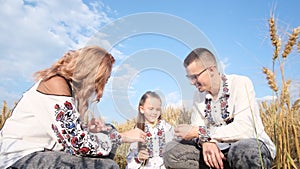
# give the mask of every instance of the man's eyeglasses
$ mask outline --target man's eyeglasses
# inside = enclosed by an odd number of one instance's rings
[[[200,72],[201,73],[190,75],[186,75],[187,78],[192,81],[196,79],[199,79],[197,78],[209,68],[205,68],[205,69]]]

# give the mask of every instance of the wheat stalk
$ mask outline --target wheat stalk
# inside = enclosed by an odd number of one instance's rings
[[[289,109],[290,105],[290,96],[288,88],[290,86],[291,82],[291,80],[286,80],[288,81],[284,82],[284,84],[282,88],[281,95],[280,97],[281,101],[282,104],[286,103]]]
[[[272,16],[269,20],[269,28],[270,28],[269,30],[272,43],[272,44],[275,48],[273,56],[272,60],[273,59],[274,61],[277,57],[278,58],[279,53],[281,44],[281,39],[277,36],[275,22],[273,17]]]
[[[276,31],[275,22],[273,17],[272,16],[269,20],[270,35],[271,39],[273,45],[276,46],[276,42],[278,38],[277,35]]]
[[[276,41],[276,44],[275,49],[273,55],[273,59],[272,57],[273,61],[277,59],[278,58],[281,47],[281,40],[279,37]]]
[[[285,59],[290,52],[291,52],[292,48],[296,43],[296,41],[298,37],[300,30],[300,26],[294,29],[293,30],[292,34],[289,37],[289,39],[282,54],[282,57]]]
[[[275,76],[273,72],[267,68],[265,67],[263,67],[263,73],[267,75],[266,79],[268,80],[268,83],[271,89],[277,93],[278,89],[278,88],[275,81]]]
[[[298,98],[293,104],[291,110],[294,112],[300,108],[299,102],[300,104],[300,98]]]
[[[0,121],[1,119],[0,124],[0,128],[1,130],[4,124],[8,117],[9,118],[10,117],[12,112],[10,112],[12,111],[8,109],[6,101],[3,101],[3,104],[1,116]]]

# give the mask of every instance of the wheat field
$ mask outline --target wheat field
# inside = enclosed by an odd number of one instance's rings
[[[289,88],[292,80],[285,79],[284,70],[285,63],[288,57],[293,50],[296,50],[298,56],[300,52],[300,42],[298,37],[300,30],[300,26],[293,29],[285,43],[281,39],[277,34],[276,23],[272,16],[269,20],[270,39],[274,47],[274,51],[270,58],[272,62],[272,68],[263,67],[262,72],[266,77],[266,84],[268,84],[273,93],[273,100],[267,102],[265,101],[260,103],[260,111],[264,126],[266,131],[276,145],[277,153],[275,161],[272,168],[296,169],[300,169],[300,98],[296,98],[296,100],[292,102],[290,97]],[[163,110],[162,118],[171,124],[174,125],[190,122],[190,117],[191,111],[183,108],[178,108],[168,107]],[[114,160],[119,164],[120,168],[126,168],[126,155],[128,150],[129,144],[122,144],[117,150]],[[3,103],[2,113],[0,116],[0,129],[1,129],[6,120],[11,114],[11,109],[9,109],[5,101]],[[133,119],[121,124],[113,123],[120,132],[131,129],[134,127],[136,120]],[[280,77],[275,78],[275,73],[274,71],[278,66],[280,70]]]

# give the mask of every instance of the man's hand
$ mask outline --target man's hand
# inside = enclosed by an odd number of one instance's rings
[[[208,142],[206,142],[202,144],[203,156],[205,163],[210,167],[218,169],[223,169],[224,167],[222,159],[225,159],[225,157],[223,153],[221,152],[216,144],[217,143]]]
[[[187,124],[179,124],[174,130],[175,133],[173,134],[179,138],[181,138],[185,140],[191,140],[189,139],[197,138],[198,136],[198,127],[189,125]]]

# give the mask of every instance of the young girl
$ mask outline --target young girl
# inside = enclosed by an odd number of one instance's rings
[[[141,97],[138,108],[138,114],[136,127],[146,132],[146,143],[131,143],[127,157],[127,169],[145,168],[149,168],[153,169],[158,168],[165,168],[163,162],[162,154],[165,146],[167,142],[171,141],[173,138],[173,128],[170,124],[163,120],[161,120],[161,100],[158,94],[152,91],[148,91]]]

